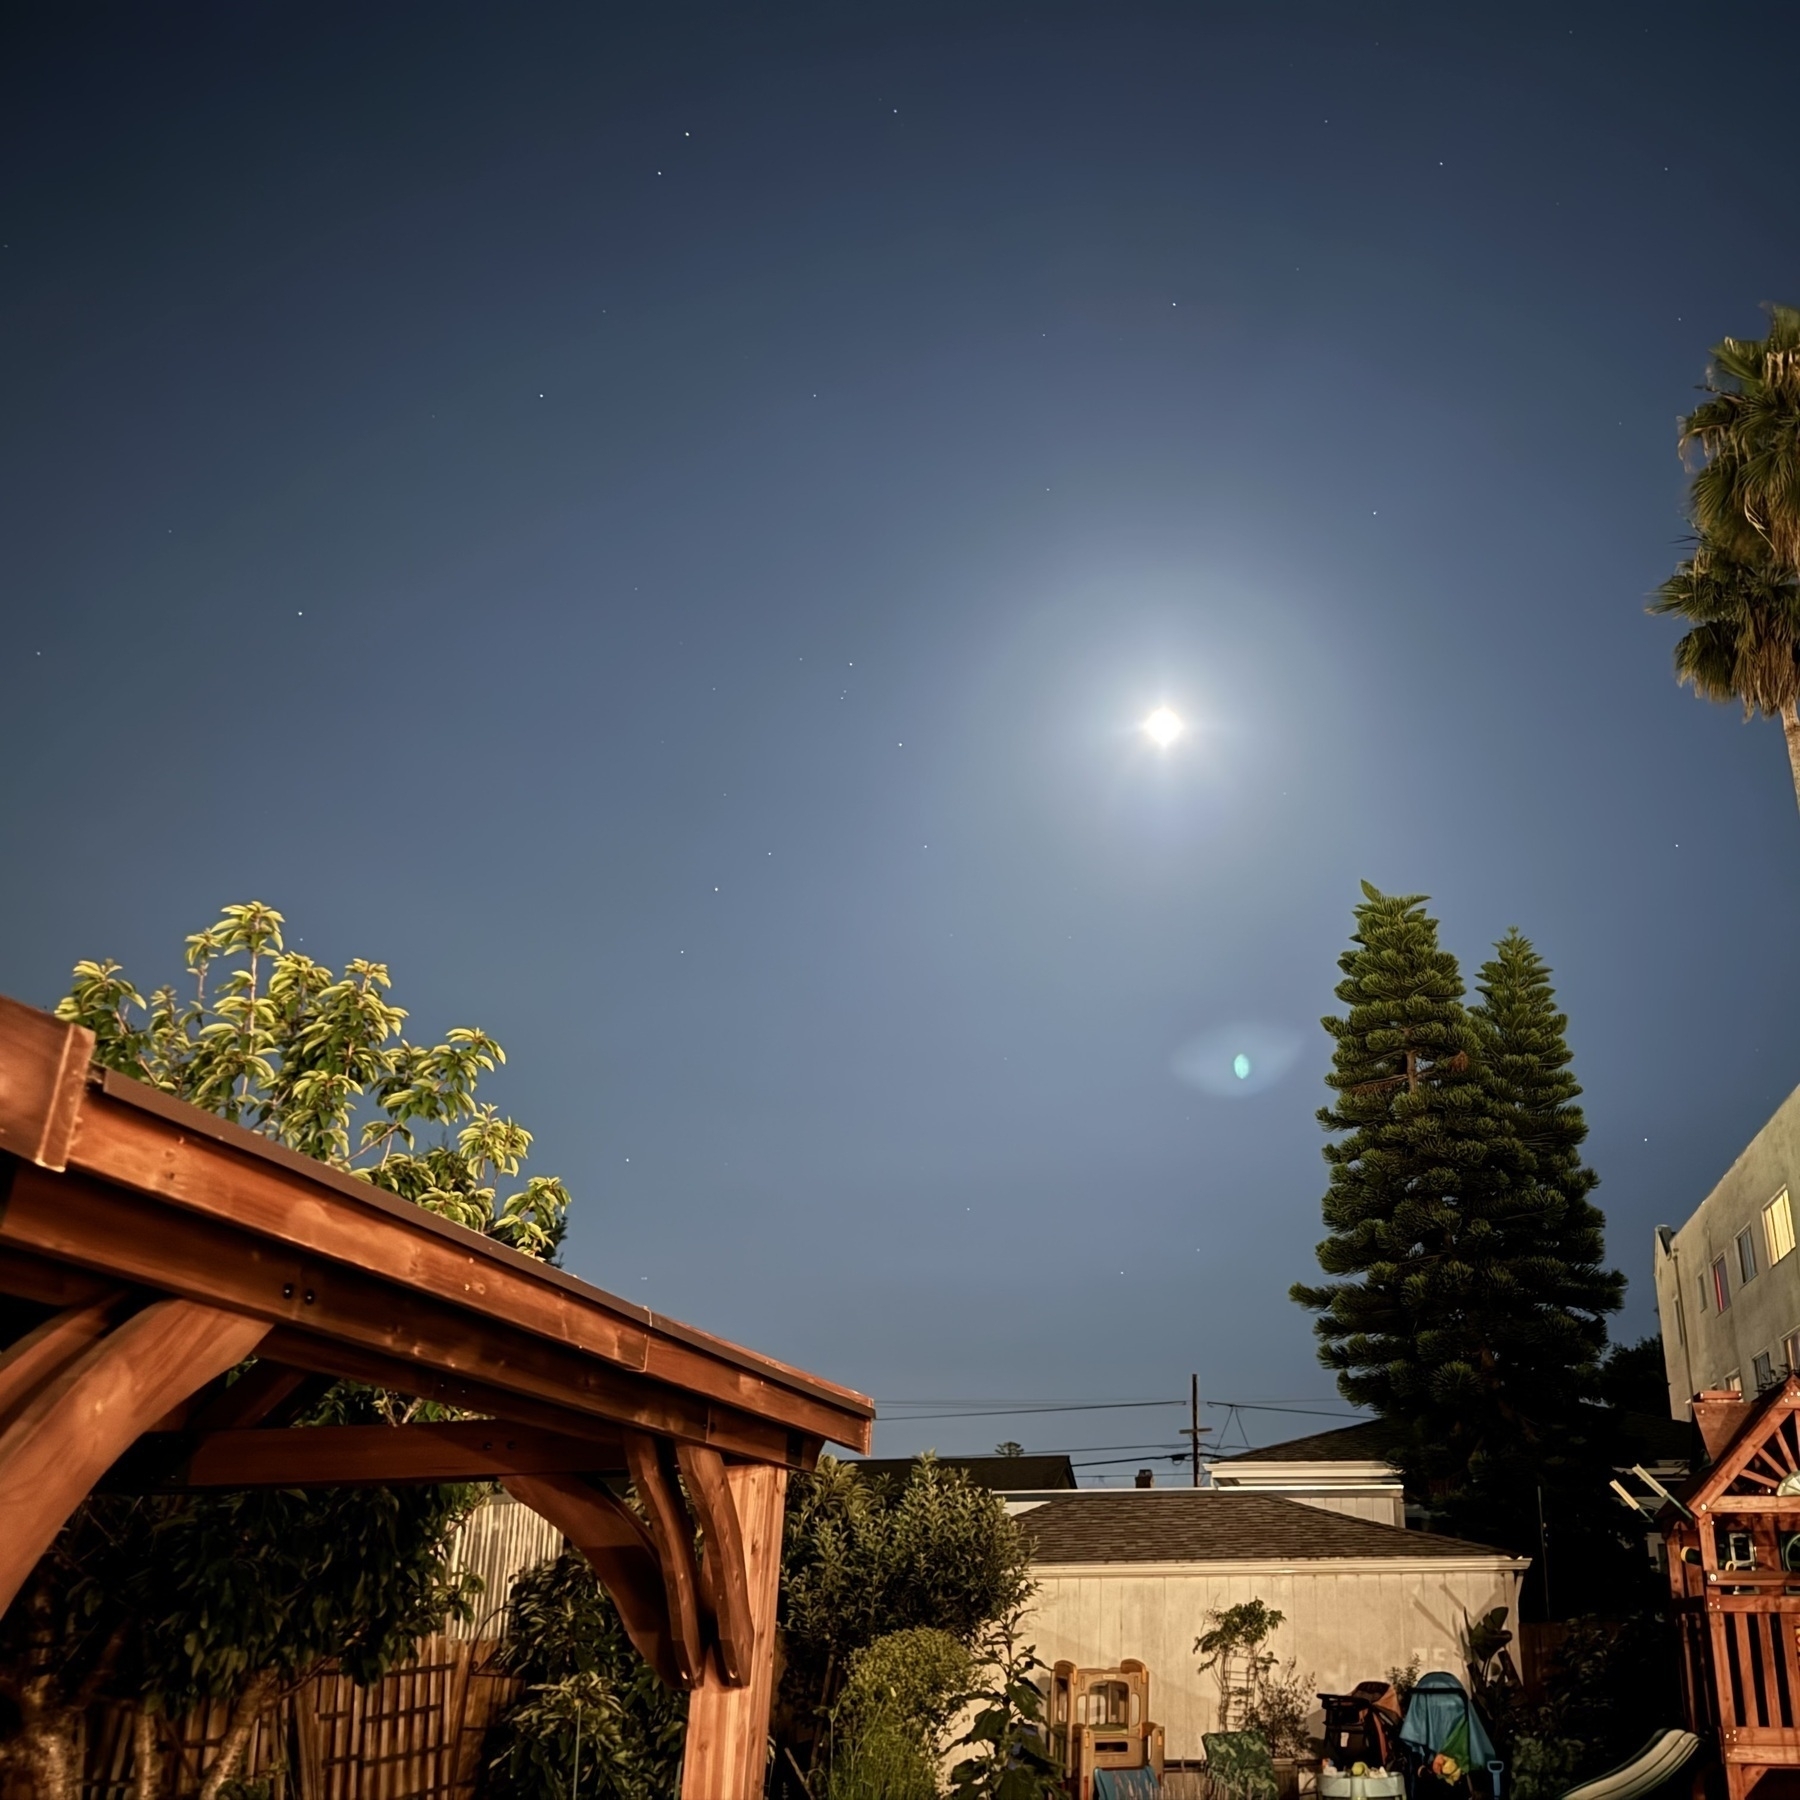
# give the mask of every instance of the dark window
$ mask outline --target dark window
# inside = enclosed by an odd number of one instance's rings
[[[1731,1294],[1726,1259],[1722,1256],[1714,1261],[1711,1268],[1712,1282],[1712,1296],[1717,1310],[1722,1312],[1728,1308],[1731,1302]]]
[[[1757,1392],[1760,1393],[1775,1384],[1777,1379],[1771,1353],[1758,1353],[1753,1359],[1753,1378]]]
[[[1741,1285],[1754,1278],[1757,1272],[1757,1263],[1753,1230],[1746,1228],[1736,1238],[1736,1249]]]

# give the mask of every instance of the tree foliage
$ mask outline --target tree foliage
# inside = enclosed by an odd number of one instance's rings
[[[964,1641],[936,1627],[920,1626],[887,1633],[852,1654],[845,1683],[832,1715],[832,1752],[827,1800],[936,1800],[944,1734],[974,1682],[975,1655]]]
[[[4,1756],[46,1800],[72,1799],[78,1714],[97,1698],[142,1709],[141,1744],[154,1743],[156,1722],[203,1700],[225,1701],[233,1719],[202,1793],[215,1794],[232,1774],[258,1710],[330,1661],[361,1681],[372,1680],[467,1600],[447,1561],[451,1531],[474,1497],[465,1486],[264,1491],[160,1497],[98,1496],[79,1510],[0,1624],[0,1696],[10,1702],[16,1727]],[[457,1029],[433,1046],[407,1042],[384,964],[353,960],[341,976],[282,944],[282,915],[260,902],[226,908],[215,925],[187,939],[188,997],[169,985],[144,998],[115,961],[82,961],[58,1013],[95,1031],[97,1060],[533,1255],[552,1254],[562,1234],[568,1195],[557,1179],[532,1176],[499,1200],[500,1183],[515,1181],[532,1139],[522,1127],[476,1097],[478,1081],[505,1060],[499,1045],[478,1029]],[[433,1409],[347,1384],[314,1393],[294,1425],[404,1420]],[[10,1307],[0,1325],[9,1337],[36,1323],[30,1308]],[[140,1795],[156,1793],[154,1768],[139,1771]]]
[[[996,1496],[928,1457],[918,1460],[905,1484],[867,1480],[855,1466],[825,1457],[813,1475],[796,1478],[790,1493],[785,1531],[779,1617],[784,1670],[774,1728],[781,1754],[780,1781],[811,1783],[829,1757],[832,1718],[858,1655],[887,1634],[930,1627],[969,1647],[976,1644],[993,1621],[1018,1608],[1030,1591],[1027,1542]]]
[[[1470,1011],[1481,1075],[1530,1160],[1531,1174],[1540,1188],[1551,1187],[1571,1205],[1584,1200],[1598,1184],[1598,1176],[1582,1162],[1581,1150],[1587,1134],[1586,1118],[1575,1102],[1582,1091],[1572,1072],[1572,1056],[1566,1041],[1568,1019],[1557,1007],[1549,966],[1517,928],[1511,928],[1495,945],[1495,955],[1481,966],[1476,986],[1481,1001]],[[1597,1214],[1582,1220],[1594,1234],[1588,1241],[1596,1261],[1602,1253],[1601,1220]]]
[[[1800,309],[1774,305],[1766,338],[1725,338],[1714,349],[1704,382],[1704,400],[1681,422],[1680,445],[1700,457],[1690,485],[1689,507],[1699,540],[1692,554],[1660,589],[1650,611],[1681,617],[1691,626],[1674,651],[1677,678],[1705,699],[1741,703],[1746,718],[1758,712],[1781,719],[1797,798],[1800,802],[1800,527]]]
[[[509,1604],[498,1665],[527,1684],[525,1697],[497,1726],[484,1793],[494,1800],[559,1800],[570,1792],[579,1766],[579,1793],[594,1800],[660,1800],[678,1789],[687,1707],[686,1696],[666,1689],[632,1646],[614,1607],[583,1556],[568,1550],[518,1579]]]
[[[984,1678],[962,1698],[974,1709],[971,1723],[957,1745],[971,1753],[956,1763],[951,1772],[951,1800],[1056,1800],[1067,1791],[1060,1766],[1051,1753],[1044,1720],[1043,1695],[1035,1676],[1046,1667],[1021,1637],[1021,1608],[1016,1605],[987,1629],[978,1648]]]
[[[1800,308],[1771,306],[1769,333],[1762,339],[1725,338],[1714,348],[1704,383],[1705,398],[1681,424],[1682,448],[1698,450],[1703,460],[1692,481],[1691,504],[1696,524],[1713,542],[1739,561],[1754,564],[1768,555],[1789,572],[1800,573]]]
[[[1800,794],[1800,579],[1777,563],[1766,545],[1754,546],[1751,560],[1741,560],[1703,536],[1690,555],[1658,590],[1649,611],[1683,620],[1690,627],[1674,647],[1675,678],[1706,701],[1741,704],[1746,720],[1759,713],[1782,722],[1798,800]]]
[[[1547,971],[1526,941],[1511,933],[1483,971],[1483,1005],[1470,1015],[1455,958],[1442,948],[1421,896],[1387,896],[1366,883],[1336,994],[1347,1012],[1322,1021],[1333,1039],[1332,1105],[1320,1111],[1330,1172],[1319,1261],[1329,1283],[1294,1286],[1294,1298],[1315,1312],[1323,1362],[1336,1372],[1341,1393],[1392,1423],[1413,1486],[1512,1543],[1536,1510],[1519,1502],[1571,1448],[1578,1396],[1590,1389],[1605,1342],[1605,1317],[1621,1303],[1623,1278],[1603,1268],[1603,1219],[1587,1197],[1595,1181],[1579,1160],[1583,1127]]]
[[[57,1013],[96,1032],[96,1060],[527,1253],[547,1257],[561,1240],[569,1197],[559,1178],[533,1175],[503,1201],[497,1199],[499,1181],[516,1179],[532,1143],[530,1132],[475,1096],[478,1081],[506,1060],[500,1045],[479,1028],[455,1027],[436,1045],[416,1045],[400,1035],[408,1014],[389,1000],[390,978],[386,964],[352,959],[341,976],[282,942],[283,915],[259,902],[226,907],[216,925],[185,940],[192,995],[166,985],[144,998],[112,959],[77,963],[74,986]],[[420,1144],[420,1131],[436,1131],[435,1141]]]

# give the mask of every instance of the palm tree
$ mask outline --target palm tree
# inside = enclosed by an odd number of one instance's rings
[[[1708,537],[1702,537],[1693,553],[1659,589],[1649,611],[1683,618],[1692,626],[1674,648],[1675,677],[1706,700],[1741,702],[1746,720],[1757,713],[1781,719],[1797,798],[1800,804],[1800,579],[1774,562],[1767,545],[1751,539],[1763,552],[1755,561],[1738,561]]]
[[[1800,574],[1800,308],[1771,306],[1769,335],[1761,340],[1724,339],[1714,350],[1703,388],[1707,397],[1681,424],[1682,449],[1698,448],[1705,460],[1693,479],[1691,501],[1694,520],[1702,534],[1738,561],[1753,565],[1766,555],[1790,574]]]

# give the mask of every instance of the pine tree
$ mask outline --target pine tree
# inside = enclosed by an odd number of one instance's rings
[[[1577,1188],[1579,1135],[1569,1142],[1567,1055],[1558,1028],[1529,1069],[1531,1035],[1492,1027],[1510,1060],[1499,1078],[1488,1073],[1482,1054],[1489,1021],[1470,1017],[1455,957],[1441,948],[1422,896],[1386,896],[1365,882],[1351,947],[1340,959],[1345,1016],[1322,1021],[1336,1042],[1329,1083],[1337,1098],[1318,1118],[1335,1139],[1324,1148],[1331,1175],[1323,1211],[1330,1233],[1317,1252],[1329,1284],[1294,1286],[1294,1299],[1316,1312],[1321,1354],[1347,1400],[1374,1410],[1395,1429],[1396,1450],[1414,1489],[1465,1521],[1481,1516],[1501,1543],[1535,1535],[1535,1505],[1521,1506],[1565,1452],[1574,1412],[1605,1342],[1604,1314],[1619,1305],[1620,1279],[1600,1269],[1599,1215]]]
[[[1580,1159],[1588,1128],[1582,1110],[1573,1103],[1582,1092],[1570,1069],[1572,1058],[1566,1042],[1567,1017],[1557,1009],[1549,967],[1515,926],[1495,946],[1495,957],[1482,965],[1476,985],[1482,1002],[1471,1010],[1482,1066],[1494,1094],[1513,1112],[1517,1134],[1534,1159],[1536,1178],[1573,1202],[1585,1200],[1599,1179]],[[1602,1252],[1598,1234],[1592,1244],[1595,1262]],[[1603,1223],[1595,1211],[1591,1223],[1597,1235]]]

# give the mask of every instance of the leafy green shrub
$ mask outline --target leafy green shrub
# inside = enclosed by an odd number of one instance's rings
[[[1027,1541],[997,1496],[927,1458],[918,1459],[905,1482],[866,1479],[855,1465],[824,1457],[813,1475],[796,1477],[790,1492],[784,1543],[779,1619],[784,1672],[772,1727],[777,1746],[776,1793],[815,1797],[824,1790],[838,1710],[858,1655],[884,1637],[925,1628],[971,1647],[991,1622],[1018,1606],[1030,1591]],[[899,1680],[897,1670],[884,1662],[869,1665],[865,1680]]]
[[[615,1608],[580,1553],[570,1550],[526,1573],[514,1586],[498,1666],[528,1683],[526,1695],[493,1729],[484,1794],[495,1800],[566,1800],[579,1760],[580,1794],[587,1800],[661,1800],[677,1791],[686,1719],[686,1697],[663,1687],[629,1641]]]
[[[1313,1675],[1297,1677],[1297,1659],[1289,1659],[1284,1666],[1264,1668],[1257,1688],[1242,1715],[1242,1728],[1260,1732],[1268,1743],[1272,1755],[1281,1758],[1304,1758],[1311,1749],[1310,1721],[1317,1684]]]
[[[864,1718],[853,1735],[838,1738],[831,1760],[826,1790],[828,1800],[937,1800],[940,1792],[935,1757],[920,1742],[908,1722],[882,1711]]]
[[[1541,1737],[1521,1733],[1513,1742],[1510,1775],[1513,1800],[1554,1800],[1576,1783],[1578,1771],[1588,1759],[1586,1747],[1576,1739],[1555,1736]]]
[[[1036,1657],[1035,1647],[1019,1643],[1023,1606],[1016,1606],[987,1630],[977,1650],[984,1666],[984,1677],[962,1700],[976,1708],[974,1719],[957,1745],[972,1753],[952,1769],[951,1800],[1058,1800],[1065,1792],[1061,1768],[1051,1756],[1043,1721],[1043,1696],[1033,1676],[1046,1666]]]
[[[925,1625],[885,1634],[853,1654],[835,1718],[840,1731],[854,1731],[874,1720],[902,1730],[933,1749],[940,1734],[954,1716],[975,1674],[970,1647],[947,1631]]]
[[[1681,1716],[1676,1664],[1666,1619],[1650,1612],[1618,1620],[1582,1618],[1569,1621],[1553,1654],[1539,1700],[1515,1686],[1492,1685],[1478,1698],[1502,1754],[1511,1763],[1517,1800],[1533,1800],[1533,1794],[1553,1796],[1621,1762],[1661,1727]]]

